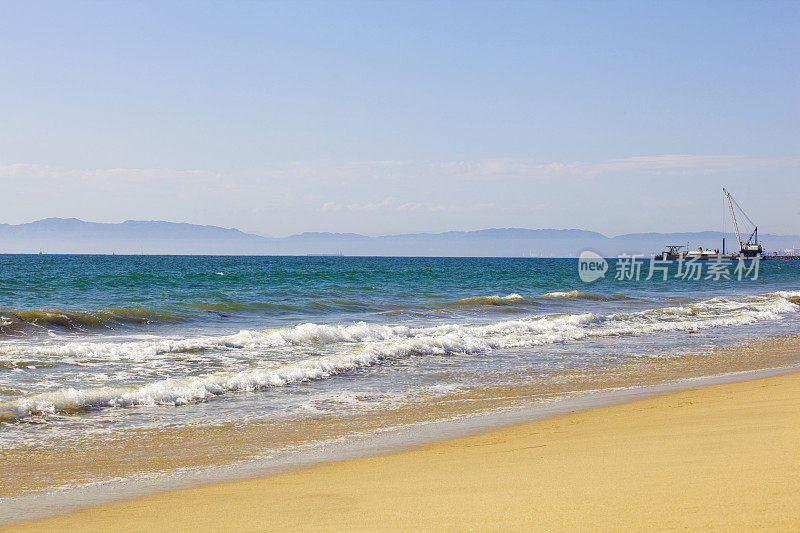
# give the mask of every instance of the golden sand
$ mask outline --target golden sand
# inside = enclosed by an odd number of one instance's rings
[[[88,508],[77,513],[11,526],[8,531],[130,531],[201,530],[252,531],[275,530],[496,530],[745,529],[800,530],[800,372],[783,376],[686,390],[648,399],[503,428],[479,435],[426,445],[395,454],[330,463],[283,474],[174,491]]]

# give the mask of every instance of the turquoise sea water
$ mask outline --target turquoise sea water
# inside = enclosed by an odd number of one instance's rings
[[[7,256],[0,256],[0,442],[40,438],[71,431],[88,432],[115,427],[149,427],[167,424],[198,424],[268,419],[334,416],[400,405],[467,387],[483,387],[535,381],[591,368],[609,368],[628,360],[766,336],[797,333],[800,328],[800,261],[761,261],[757,279],[680,279],[674,264],[665,282],[659,273],[649,281],[646,260],[639,280],[614,280],[614,261],[606,277],[591,283],[580,282],[575,259],[362,258],[354,257]]]

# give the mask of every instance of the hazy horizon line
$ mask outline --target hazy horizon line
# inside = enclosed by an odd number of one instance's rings
[[[648,235],[693,234],[714,233],[730,235],[736,233],[726,227],[726,231],[709,229],[690,231],[654,231],[632,232],[610,235],[600,231],[576,227],[546,227],[498,226],[486,227],[475,229],[452,229],[441,231],[428,230],[430,231],[375,233],[361,233],[349,231],[332,231],[324,230],[306,231],[281,235],[272,235],[243,230],[235,226],[221,226],[214,224],[201,224],[192,222],[157,219],[128,219],[118,222],[111,222],[87,220],[76,217],[44,217],[27,222],[13,223],[0,222],[0,226],[22,226],[50,220],[65,221],[76,221],[89,224],[120,225],[131,222],[150,223],[160,223],[212,228],[237,231],[245,235],[268,239],[282,239],[311,234],[322,234],[336,236],[342,236],[353,235],[370,238],[416,235],[442,235],[450,233],[474,233],[486,231],[505,230],[544,231],[578,231],[597,234],[609,239],[633,235]],[[773,233],[765,232],[762,234],[780,237],[800,237],[800,233]]]

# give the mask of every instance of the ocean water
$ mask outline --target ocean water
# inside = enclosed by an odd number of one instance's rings
[[[647,263],[640,280],[615,280],[613,261],[607,277],[583,284],[574,259],[507,259],[311,257],[42,256],[0,256],[0,444],[6,446],[132,428],[214,425],[269,420],[316,420],[431,401],[458,390],[547,382],[597,369],[610,371],[626,362],[661,358],[736,342],[800,333],[800,261],[761,261],[757,279],[683,279],[673,276],[646,280]]]

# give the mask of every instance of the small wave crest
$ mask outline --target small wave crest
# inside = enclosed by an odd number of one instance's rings
[[[501,296],[497,295],[470,297],[457,300],[445,304],[452,307],[469,308],[473,308],[489,306],[503,306],[526,303],[527,299],[517,293],[513,293],[505,296]]]
[[[354,312],[380,309],[374,304],[356,299],[338,298],[321,298],[312,300],[301,300],[290,303],[266,302],[243,302],[228,300],[213,302],[202,302],[191,304],[192,308],[212,313],[250,313],[268,315],[278,315],[286,312],[316,314],[330,312]]]
[[[563,298],[565,299],[570,298],[602,301],[623,300],[627,300],[631,298],[621,294],[605,295],[600,295],[581,292],[577,290],[573,290],[571,291],[556,291],[543,294],[542,297],[549,298]]]
[[[9,309],[0,311],[0,336],[24,335],[36,331],[86,331],[110,329],[126,325],[177,322],[186,319],[180,315],[152,309],[140,308],[115,307],[95,310],[68,310],[44,308],[40,309]]]

